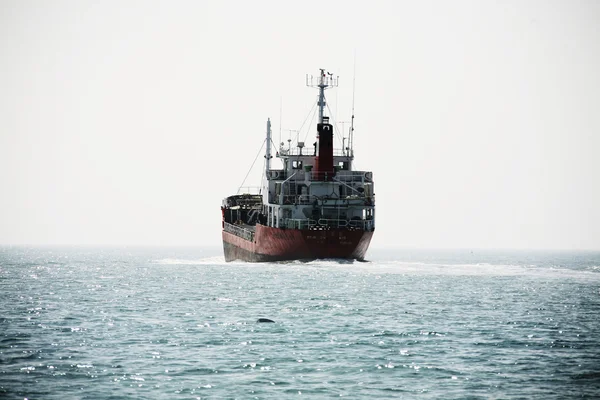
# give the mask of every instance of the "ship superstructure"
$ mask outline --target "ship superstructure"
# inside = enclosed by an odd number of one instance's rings
[[[222,206],[224,252],[226,261],[240,260],[255,261],[310,260],[320,258],[338,258],[363,260],[375,228],[375,205],[373,176],[371,171],[354,171],[353,166],[354,155],[353,144],[353,116],[348,138],[348,145],[339,149],[334,148],[334,127],[325,114],[325,89],[337,86],[337,78],[322,69],[317,79],[307,76],[307,85],[319,89],[318,108],[317,139],[310,148],[303,142],[297,142],[295,147],[281,145],[275,155],[282,161],[283,169],[271,169],[272,154],[271,149],[272,138],[271,121],[267,120],[265,164],[263,184],[258,194],[238,194],[224,198]]]

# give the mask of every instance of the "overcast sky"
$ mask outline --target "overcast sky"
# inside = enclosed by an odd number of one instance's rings
[[[600,1],[348,1],[290,2],[236,1],[0,1],[0,8],[0,244],[75,244],[220,245],[220,199],[236,192],[261,145],[267,117],[271,117],[277,141],[280,125],[284,136],[299,128],[316,100],[316,90],[305,87],[305,76],[324,68],[340,76],[340,89],[327,91],[330,108],[340,122],[350,120],[354,53],[356,57],[356,167],[374,172],[378,223],[372,247],[600,249]],[[258,172],[246,184],[259,185]]]

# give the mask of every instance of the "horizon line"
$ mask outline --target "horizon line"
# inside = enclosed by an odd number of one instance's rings
[[[489,251],[501,251],[505,252],[512,251],[530,251],[571,252],[600,252],[600,248],[550,248],[534,247],[530,248],[522,247],[465,247],[461,246],[453,247],[436,247],[406,246],[401,245],[397,246],[372,246],[368,250],[398,250],[405,251],[409,250],[420,251],[460,251],[473,252],[478,251],[482,252]],[[67,247],[74,248],[173,248],[222,249],[222,244],[217,244],[200,245],[198,244],[99,244],[81,243],[77,244],[73,243],[49,243],[39,244],[17,243],[0,243],[0,248],[14,247],[49,248],[53,247],[58,248],[63,248]]]

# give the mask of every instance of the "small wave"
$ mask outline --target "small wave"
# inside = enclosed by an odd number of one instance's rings
[[[563,267],[544,267],[531,264],[523,265],[503,263],[496,264],[487,262],[471,263],[428,262],[418,261],[386,260],[376,260],[364,262],[356,262],[355,260],[339,259],[298,260],[277,262],[257,263],[240,261],[226,262],[223,256],[214,256],[197,259],[168,258],[153,260],[151,264],[164,265],[201,266],[206,265],[214,266],[270,268],[285,265],[293,268],[312,269],[330,268],[377,273],[434,275],[475,275],[498,276],[528,276],[597,278],[600,271],[600,266],[596,265],[588,267],[584,270],[579,270]]]
[[[528,265],[507,264],[499,263],[498,264],[482,262],[483,263],[457,263],[435,262],[422,262],[394,260],[353,264],[352,268],[375,273],[409,274],[428,275],[441,275],[448,276],[452,275],[473,276],[483,275],[488,276],[535,276],[551,278],[554,277],[558,278],[562,277],[592,279],[597,279],[600,268],[588,268],[585,270],[574,269],[565,267],[551,267]]]
[[[300,261],[282,262],[249,262],[238,260],[226,262],[223,256],[215,256],[213,257],[208,257],[200,259],[186,259],[168,258],[155,260],[151,261],[152,264],[165,265],[196,265],[200,266],[205,265],[215,266],[244,267],[261,267],[279,265],[283,263],[288,264],[307,264]]]
[[[330,258],[326,259],[321,259],[306,261],[293,261],[294,264],[299,264],[308,266],[331,267],[342,267],[349,266],[354,264],[355,260],[349,259],[343,259]]]
[[[186,259],[168,258],[156,260],[151,261],[153,264],[168,265],[206,265],[225,264],[224,257],[220,256],[215,257],[210,257],[199,259]]]

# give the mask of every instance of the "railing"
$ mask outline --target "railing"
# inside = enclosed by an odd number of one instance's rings
[[[312,157],[316,156],[315,152],[315,148],[314,146],[302,147],[302,154],[300,154],[300,148],[296,147],[289,149],[279,149],[279,156],[302,156],[300,157],[308,156]],[[333,149],[333,155],[337,157],[350,157],[350,152],[342,149]]]
[[[324,173],[326,172],[316,172],[313,167],[310,171],[304,168],[294,169],[295,178],[294,181],[302,181],[306,179],[307,173],[312,180],[322,180],[327,173],[327,178],[347,183],[350,182],[373,182],[373,174],[369,171],[356,171],[338,170],[334,172]],[[288,177],[285,170],[272,170],[267,173],[269,180],[286,180]],[[241,189],[249,190],[245,193],[258,193],[259,188],[241,188],[239,192],[243,192]]]
[[[356,220],[334,219],[328,219],[322,218],[317,220],[309,219],[293,219],[289,218],[284,221],[283,225],[288,229],[328,229],[332,228],[341,229],[358,229],[368,231],[374,230],[374,220]]]
[[[344,228],[348,226],[349,221],[344,219],[326,219],[322,218],[318,220],[318,224],[322,226],[325,226],[335,228]]]
[[[356,228],[367,231],[372,231],[374,228],[374,220],[372,219],[368,220],[364,220],[360,219],[362,220],[350,220],[348,226],[351,227]]]
[[[338,172],[335,176],[336,180],[346,182],[373,182],[373,177],[372,172],[368,171],[345,171],[343,170]]]
[[[286,205],[301,204],[313,204],[316,200],[319,205],[330,206],[357,205],[361,205],[363,204],[368,206],[374,204],[374,196],[367,196],[363,193],[359,193],[340,197],[329,197],[310,195],[304,195],[300,194],[296,195],[283,195],[283,203],[279,203],[279,196],[272,196],[269,203]]]
[[[254,233],[252,230],[246,229],[240,226],[238,226],[228,223],[224,223],[224,230],[227,232],[235,235],[249,241],[254,241]]]
[[[291,229],[310,229],[313,227],[317,225],[317,221],[310,219],[292,219],[290,218],[285,220],[284,225],[286,228]]]
[[[250,194],[255,195],[260,194],[261,189],[260,187],[250,186],[243,186],[245,187],[240,187],[237,192],[237,194]]]
[[[304,147],[301,153],[300,148],[297,147],[289,149],[279,149],[279,156],[316,156],[314,146],[309,147]],[[333,155],[338,157],[349,156],[349,152],[342,149],[333,149]]]

